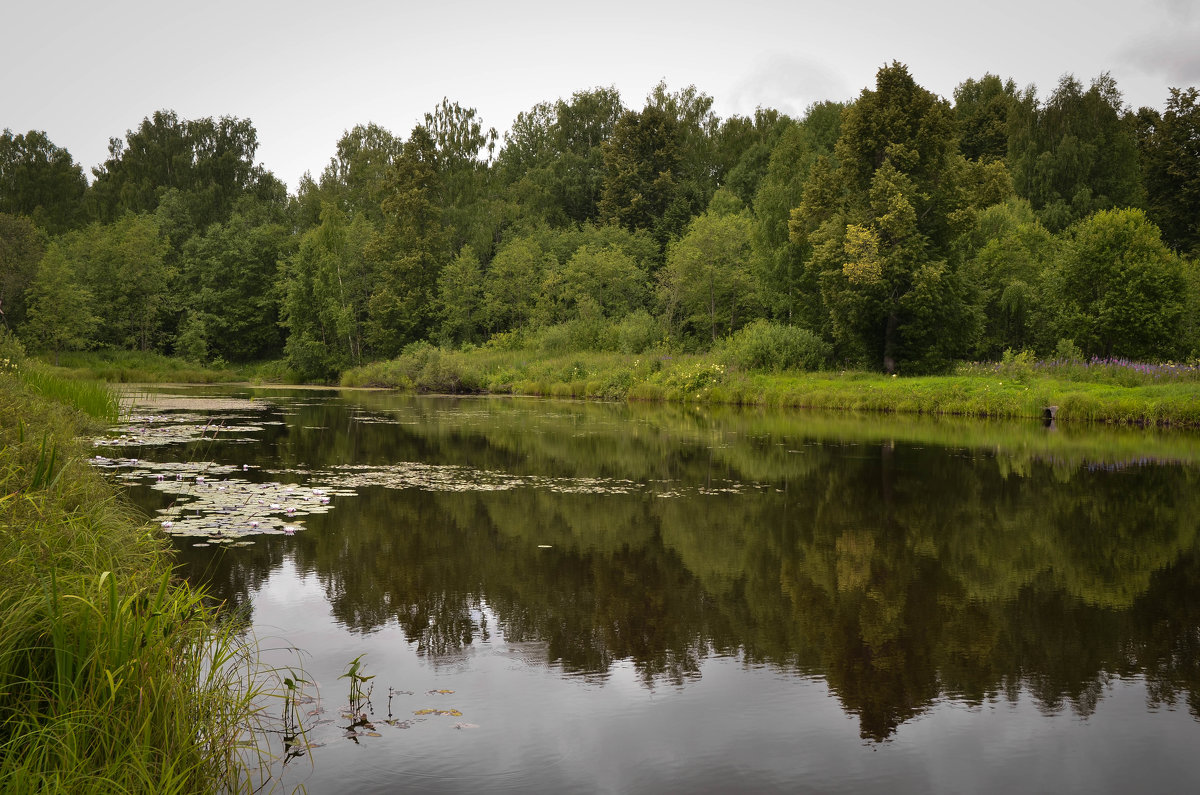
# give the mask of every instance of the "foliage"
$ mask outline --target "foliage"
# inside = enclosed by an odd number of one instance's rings
[[[534,106],[516,118],[502,141],[474,109],[445,97],[405,139],[374,123],[344,131],[320,176],[305,175],[294,196],[255,160],[258,134],[250,120],[231,117],[186,119],[167,109],[155,112],[110,145],[110,155],[88,188],[69,155],[39,133],[3,134],[0,160],[0,319],[35,345],[58,351],[98,346],[170,353],[200,364],[284,358],[277,375],[330,382],[346,369],[424,341],[452,346],[537,344],[544,350],[703,350],[759,317],[808,329],[833,347],[832,359],[846,365],[910,374],[944,371],[959,357],[997,359],[1008,348],[1048,354],[1060,338],[1074,339],[1086,352],[1165,360],[1200,353],[1200,267],[1193,260],[1196,88],[1172,90],[1164,110],[1125,108],[1112,76],[1100,75],[1087,88],[1067,75],[1046,99],[993,73],[958,84],[953,105],[918,85],[903,64],[891,63],[852,103],[817,102],[798,121],[769,108],[721,119],[711,97],[695,87],[654,86],[639,110],[626,108],[615,88],[592,88]],[[1112,226],[1103,214],[1144,202],[1146,220],[1181,257],[1173,262],[1145,248],[1136,265],[1110,265],[1125,244],[1089,244],[1094,266],[1084,267],[1084,229]],[[67,264],[60,302],[47,300],[48,281],[33,284],[50,250]],[[1103,301],[1075,292],[1106,284]]]
[[[802,370],[813,371],[823,369],[833,352],[830,345],[808,330],[760,319],[748,324],[733,335],[724,339],[714,352],[715,356],[727,364],[745,370],[776,372],[788,370]]]
[[[613,333],[617,350],[627,354],[643,354],[664,342],[665,334],[661,325],[645,308],[633,312],[622,319],[614,326]]]
[[[756,306],[750,263],[752,244],[752,221],[746,213],[719,214],[709,210],[693,220],[684,236],[669,248],[666,265],[660,273],[660,301],[665,306],[668,325],[679,337],[695,345],[715,342],[719,335],[731,334],[753,316]]]
[[[260,218],[251,209],[234,213],[227,222],[211,224],[204,232],[189,239],[183,250],[180,279],[188,288],[184,306],[204,324],[199,327],[208,356],[235,362],[243,362],[277,355],[281,352],[279,262],[287,257],[294,242],[280,219]]]
[[[291,367],[304,378],[331,379],[344,367],[361,361],[375,269],[367,254],[376,232],[360,213],[348,222],[345,213],[333,204],[324,204],[319,225],[304,233],[297,250],[283,265],[285,291],[281,309],[282,322],[289,332],[284,353]]]
[[[443,225],[440,201],[441,181],[436,165],[438,156],[433,138],[425,127],[416,126],[385,183],[381,205],[384,215],[383,229],[366,251],[367,258],[376,264],[375,281],[367,306],[364,342],[380,355],[393,355],[406,344],[421,338],[433,320],[433,300],[439,276],[447,251],[447,231]]]
[[[1167,244],[1179,251],[1200,254],[1200,146],[1200,93],[1195,86],[1187,89],[1171,88],[1163,114],[1152,111],[1151,129],[1144,134],[1141,146],[1148,216],[1160,229]]]
[[[1122,96],[1110,74],[1104,73],[1094,79],[1087,90],[1071,75],[1064,76],[1045,103],[1039,103],[1031,89],[1017,98],[1012,108],[1008,160],[1017,194],[1029,200],[1042,223],[1055,233],[1097,211],[1140,204],[1142,190],[1139,178],[1138,150],[1133,127],[1125,118]]]
[[[73,270],[92,296],[98,324],[92,340],[95,344],[145,351],[154,350],[161,351],[165,348],[164,331],[174,307],[171,292],[177,274],[168,263],[168,241],[160,235],[155,216],[127,214],[112,224],[104,225],[96,223],[60,238]]]
[[[650,106],[641,112],[627,111],[622,114],[603,150],[605,166],[604,188],[598,211],[604,220],[632,230],[652,230],[661,244],[665,238],[661,220],[674,197],[679,159],[677,151],[675,120],[662,110]]]
[[[755,224],[754,248],[761,302],[772,316],[790,322],[806,322],[823,327],[825,319],[813,275],[805,265],[812,252],[806,240],[793,240],[789,234],[790,211],[799,206],[803,197],[804,186],[818,157],[832,157],[839,133],[844,106],[840,103],[825,102],[811,106],[802,121],[784,129],[771,153],[767,168],[753,201]]]
[[[227,220],[239,198],[270,190],[273,177],[255,166],[254,159],[258,144],[256,131],[251,121],[228,116],[219,118],[180,119],[174,111],[161,110],[143,119],[137,130],[128,131],[124,140],[116,138],[110,139],[109,158],[95,172],[95,180],[89,195],[92,212],[99,221],[112,222],[127,212],[138,213],[153,212],[168,189],[175,189],[192,229],[203,230],[208,224]]]
[[[955,112],[960,128],[960,148],[964,157],[973,160],[1002,160],[1008,153],[1009,119],[1017,100],[1018,92],[1015,82],[1011,79],[1004,81],[999,76],[989,73],[978,80],[968,79],[954,89]]]
[[[81,285],[61,245],[52,243],[39,263],[37,274],[27,292],[27,319],[20,333],[32,346],[50,350],[54,353],[56,365],[60,351],[88,347],[92,333],[99,320],[93,313],[93,301],[91,292]]]
[[[0,214],[27,216],[37,226],[51,234],[57,234],[71,229],[82,220],[87,183],[81,169],[67,150],[54,145],[43,131],[31,130],[24,134],[15,134],[6,128],[0,136]]]
[[[1075,226],[1049,277],[1056,303],[1055,324],[1061,337],[1071,338],[1089,355],[1147,358],[1177,353],[1185,297],[1183,275],[1178,258],[1163,244],[1157,230],[1139,209],[1100,211]]]
[[[982,332],[975,347],[975,356],[993,360],[1005,349],[1044,346],[1050,310],[1046,300],[1047,272],[1056,254],[1058,242],[1037,220],[1032,209],[1025,200],[1017,199],[988,207],[977,214],[974,227],[968,235],[966,259],[963,268],[964,277],[974,290],[973,303],[982,320]]]
[[[37,268],[45,249],[45,242],[31,220],[23,216],[0,213],[0,324],[11,330],[19,328],[25,322],[26,308],[26,291],[36,276]]]
[[[447,264],[439,277],[438,290],[441,328],[440,341],[447,344],[478,343],[486,319],[483,308],[484,295],[483,274],[481,264],[473,248],[469,245],[463,247],[452,261]]]
[[[955,125],[949,104],[917,85],[903,65],[895,63],[878,71],[875,90],[864,89],[857,101],[844,112],[836,148],[837,168],[820,158],[810,172],[800,207],[793,211],[790,226],[793,243],[813,246],[811,262],[830,320],[830,332],[842,356],[893,371],[899,369],[925,371],[942,369],[972,341],[975,325],[952,247],[963,226],[963,181],[966,171],[956,150]]]

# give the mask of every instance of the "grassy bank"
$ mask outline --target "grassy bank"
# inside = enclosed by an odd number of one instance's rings
[[[215,383],[245,381],[274,381],[287,379],[287,371],[281,362],[236,365],[202,365],[149,352],[113,350],[64,352],[60,354],[58,366],[46,365],[46,369],[66,377],[120,383]]]
[[[0,792],[196,792],[246,788],[247,772],[241,754],[256,695],[244,683],[245,666],[254,665],[232,622],[220,622],[202,594],[171,578],[171,560],[163,539],[114,494],[114,489],[85,461],[86,453],[75,441],[88,420],[73,406],[70,394],[44,377],[25,378],[23,364],[9,360],[0,372],[0,613]],[[90,399],[90,411],[107,411]]]
[[[356,368],[343,374],[343,386],[378,386],[433,392],[480,392],[621,400],[640,400],[797,407],[844,410],[1010,418],[1037,418],[1050,406],[1057,407],[1057,420],[1133,424],[1200,426],[1200,374],[1189,368],[1153,370],[1144,365],[1067,363],[1052,367],[1021,359],[1001,364],[969,364],[946,376],[894,377],[862,372],[768,372],[745,370],[711,355],[632,355],[591,352],[551,355],[535,350],[478,349],[452,352],[430,346],[415,346],[401,357]]]

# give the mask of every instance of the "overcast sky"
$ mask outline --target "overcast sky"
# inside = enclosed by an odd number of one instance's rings
[[[832,0],[828,2],[749,0],[674,2],[623,0],[581,4],[552,0],[493,2],[346,0],[211,0],[184,4],[168,0],[63,1],[6,1],[0,43],[0,126],[19,132],[42,129],[88,171],[105,159],[109,137],[120,137],[157,109],[171,108],[184,118],[229,115],[252,119],[259,135],[258,159],[293,190],[306,169],[319,175],[344,130],[371,120],[404,137],[443,97],[478,110],[485,124],[504,132],[518,112],[585,88],[615,85],[627,106],[640,107],[650,89],[662,79],[673,90],[692,84],[712,96],[721,117],[767,105],[798,116],[813,101],[851,98],[871,83],[878,67],[895,59],[906,64],[918,83],[949,99],[958,82],[990,72],[1036,86],[1043,98],[1066,72],[1086,82],[1103,71],[1111,72],[1129,105],[1163,107],[1170,86],[1200,85],[1200,3],[1195,0],[1013,0],[987,3],[968,0]]]

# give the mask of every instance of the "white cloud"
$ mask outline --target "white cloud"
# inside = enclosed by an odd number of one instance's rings
[[[851,88],[845,78],[817,61],[799,56],[771,53],[759,57],[752,70],[730,87],[729,95],[723,98],[738,113],[749,114],[757,107],[773,107],[797,118],[803,115],[805,109],[814,102],[851,99],[857,90]]]

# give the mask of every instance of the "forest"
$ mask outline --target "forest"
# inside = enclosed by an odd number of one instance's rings
[[[69,153],[37,130],[0,136],[0,321],[29,348],[56,359],[60,351],[96,348],[155,352],[210,365],[281,360],[296,380],[332,381],[348,368],[397,356],[413,345],[548,350],[702,352],[745,334],[776,339],[798,368],[853,368],[903,374],[940,373],[959,361],[998,360],[1007,351],[1050,357],[1122,357],[1146,362],[1193,361],[1200,353],[1200,109],[1196,87],[1168,89],[1163,109],[1128,107],[1109,73],[1085,83],[1066,75],[1047,95],[992,74],[958,84],[951,102],[918,85],[904,65],[892,62],[852,102],[817,102],[798,119],[765,107],[748,116],[717,117],[707,93],[659,84],[639,107],[627,106],[614,88],[591,88],[522,111],[502,137],[472,110],[446,98],[404,137],[369,122],[345,132],[321,173],[304,175],[293,193],[256,159],[257,133],[249,118],[186,118],[161,109],[109,144],[109,157],[87,177]]]

